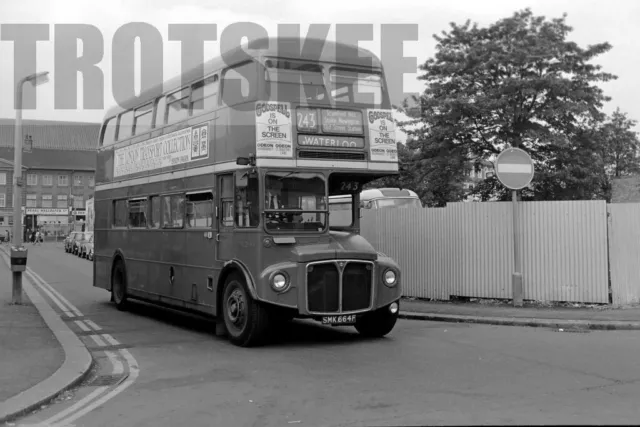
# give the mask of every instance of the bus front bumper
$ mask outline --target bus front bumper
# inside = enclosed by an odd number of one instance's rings
[[[299,263],[289,262],[274,266],[264,271],[259,280],[258,292],[262,301],[290,309],[296,312],[297,317],[314,318],[325,321],[330,317],[336,317],[335,323],[339,323],[343,320],[347,323],[351,323],[355,316],[387,307],[393,310],[390,305],[400,299],[402,292],[400,270],[397,264],[387,256],[379,256],[376,261],[352,259],[346,260],[338,259]]]

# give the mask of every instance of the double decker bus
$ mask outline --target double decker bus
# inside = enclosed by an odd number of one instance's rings
[[[121,311],[132,298],[215,317],[216,332],[240,347],[262,344],[270,331],[292,318],[305,318],[336,326],[353,325],[363,336],[380,337],[389,333],[397,322],[401,292],[400,269],[395,261],[380,253],[359,234],[359,194],[365,182],[399,173],[395,129],[382,62],[368,50],[328,41],[307,39],[303,53],[293,44],[270,37],[265,48],[246,51],[240,46],[204,63],[202,68],[192,70],[107,111],[101,131],[96,166],[94,276],[93,286],[111,291],[111,300]],[[350,219],[330,227],[329,196],[350,195]],[[336,55],[338,50],[352,49],[354,55]]]

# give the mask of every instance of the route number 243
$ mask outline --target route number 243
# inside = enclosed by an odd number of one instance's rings
[[[315,112],[308,111],[297,111],[297,122],[298,128],[307,129],[316,129],[317,125],[316,114]]]
[[[356,181],[346,181],[340,183],[340,190],[342,191],[353,192],[357,192],[359,189],[360,184]]]

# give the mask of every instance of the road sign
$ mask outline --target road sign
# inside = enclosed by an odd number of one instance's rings
[[[517,148],[508,148],[501,152],[496,161],[496,172],[498,180],[506,187],[512,190],[519,190],[529,185],[533,178],[534,174],[534,169],[533,162],[528,153],[521,149]]]

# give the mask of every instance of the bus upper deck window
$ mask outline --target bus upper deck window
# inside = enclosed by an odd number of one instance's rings
[[[380,74],[354,70],[337,69],[333,68],[330,73],[331,89],[331,94],[335,101],[370,105],[373,106],[379,106],[382,102],[382,79]]]
[[[102,146],[106,146],[115,143],[116,130],[117,118],[113,117],[108,119],[105,126],[104,125],[101,143]]]
[[[213,110],[218,104],[218,85],[219,87],[218,75],[214,75],[194,84],[192,88],[191,102],[192,114],[196,114],[207,111]]]
[[[134,111],[130,110],[125,112],[120,115],[118,123],[117,140],[121,141],[128,138],[132,136],[134,117]]]
[[[189,116],[189,89],[181,89],[167,96],[166,124],[170,124],[178,122],[185,119]]]
[[[225,71],[223,77],[222,96],[224,104],[231,106],[248,101],[251,95],[256,92],[257,76],[257,68],[255,63],[250,62],[232,68]]]
[[[136,109],[134,114],[135,114],[133,134],[138,135],[145,133],[151,130],[153,118],[153,103],[149,103]]]

